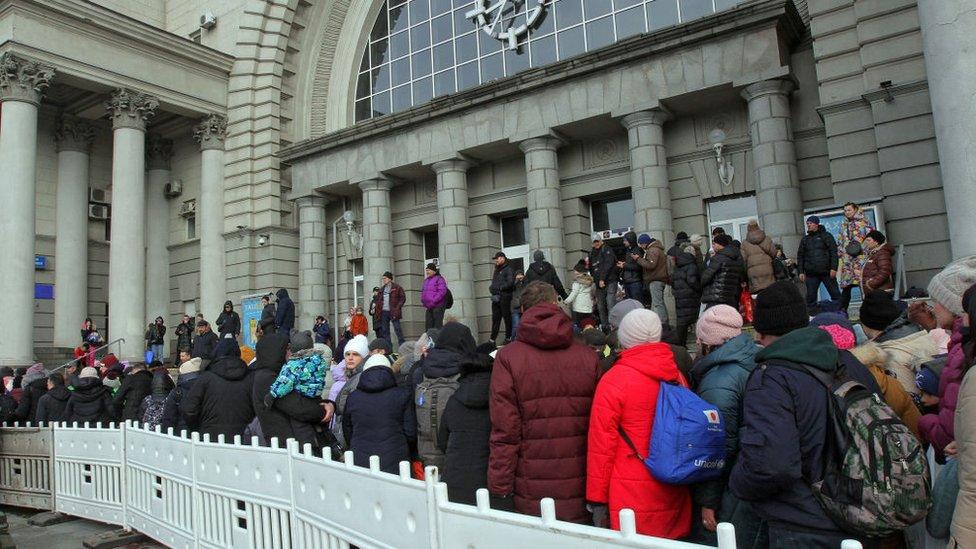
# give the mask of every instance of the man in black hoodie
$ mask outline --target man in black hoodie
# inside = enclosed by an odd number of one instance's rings
[[[36,421],[41,425],[58,422],[66,421],[65,410],[68,400],[71,395],[71,391],[66,388],[64,378],[61,374],[50,374],[46,381],[48,390],[38,401],[36,416]]]
[[[277,302],[277,307],[275,319],[276,331],[283,334],[287,337],[290,337],[291,330],[295,327],[295,307],[294,302],[290,299],[287,289],[281,288],[276,292]]]
[[[152,374],[143,363],[134,363],[123,379],[120,387],[113,400],[113,406],[121,421],[131,420],[140,422],[139,409],[143,399],[151,393]]]
[[[268,399],[270,386],[274,383],[288,357],[289,339],[279,332],[263,336],[256,345],[256,359],[252,366],[253,374],[253,383],[250,398],[260,424],[265,444],[269,444],[271,438],[276,437],[280,442],[290,438],[296,439],[300,445],[311,444],[316,453],[322,450],[322,443],[317,435],[320,430],[323,437],[327,437],[326,432],[334,411],[334,403],[305,396],[297,391],[292,391],[283,397],[275,399]]]
[[[100,422],[106,425],[114,420],[116,415],[113,410],[111,391],[104,385],[95,368],[91,367],[86,367],[81,370],[78,382],[74,384],[72,393],[68,400],[64,412],[64,420],[68,422],[77,423],[81,426],[87,422],[92,426]]]
[[[500,251],[494,255],[495,267],[489,289],[492,305],[492,317],[491,340],[496,341],[502,320],[505,322],[505,343],[510,342],[512,337],[512,325],[511,304],[515,287],[515,273],[505,253]]]
[[[275,332],[276,305],[272,302],[271,293],[260,298],[263,306],[259,324],[262,328],[264,336]]]
[[[214,351],[219,340],[216,334],[214,334],[208,322],[204,320],[200,320],[197,324],[198,328],[198,335],[193,341],[191,356],[194,358],[200,358],[203,362],[203,368],[212,360]]]
[[[527,285],[532,282],[537,280],[548,283],[553,286],[560,298],[565,299],[568,295],[563,286],[558,274],[552,264],[545,260],[545,254],[540,250],[536,250],[533,255],[533,261],[525,271],[525,275],[524,284]]]
[[[23,393],[15,413],[16,418],[22,421],[34,422],[36,418],[36,414],[39,401],[48,390],[47,383],[47,373],[42,364],[38,363],[29,368],[22,381]]]
[[[588,255],[589,271],[593,278],[596,291],[596,303],[601,325],[605,330],[609,327],[608,318],[609,311],[612,307],[610,300],[615,298],[617,282],[619,275],[616,265],[616,256],[611,247],[605,244],[601,237],[597,236],[593,241],[591,250]]]
[[[215,321],[219,331],[219,338],[223,339],[227,337],[236,338],[241,334],[241,322],[239,314],[233,308],[233,303],[229,300],[224,303],[223,310]]]
[[[253,377],[240,357],[240,349],[235,339],[221,339],[214,353],[214,359],[205,372],[201,374],[181,403],[180,408],[188,427],[203,434],[209,434],[214,440],[220,433],[229,439],[236,435],[242,435],[246,426],[254,419],[255,415],[251,399]]]

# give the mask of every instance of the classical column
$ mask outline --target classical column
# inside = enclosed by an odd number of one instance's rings
[[[976,103],[971,90],[976,89],[976,31],[976,8],[971,0],[918,0],[918,7],[929,92],[933,112],[952,253],[954,258],[976,254],[976,232],[971,216],[976,209],[976,156],[972,152],[972,146],[976,139]]]
[[[635,213],[635,223],[634,230],[639,233],[645,232],[658,239],[666,246],[673,242],[673,224],[671,204],[663,126],[670,116],[666,111],[656,109],[633,113],[623,117],[621,121],[628,133],[629,150],[631,169],[631,190]]]
[[[0,205],[0,217],[3,221],[4,233],[0,241],[0,255],[4,264],[0,271],[0,284],[5,296],[4,305],[9,314],[0,314],[0,366],[20,366],[32,364],[33,354],[34,268],[35,242],[35,208],[38,105],[55,72],[53,68],[20,57],[8,52],[0,57],[0,168],[3,172],[4,193]]]
[[[741,96],[747,100],[755,177],[755,185],[760,225],[773,240],[780,243],[789,255],[794,255],[804,232],[803,209],[800,191],[791,119],[789,95],[794,88],[793,82],[786,80],[767,80],[747,86]]]
[[[387,271],[394,271],[394,262],[391,209],[390,204],[390,191],[393,185],[389,179],[377,178],[360,182],[359,186],[363,195],[363,228],[364,244],[363,248],[364,266],[364,310],[368,310],[372,287],[380,285],[382,274]]]
[[[88,121],[72,117],[61,117],[55,135],[58,154],[58,174],[56,193],[55,293],[54,314],[54,345],[58,347],[75,347],[79,340],[79,325],[88,315],[88,199],[90,154],[94,136],[94,127]]]
[[[145,312],[146,257],[145,246],[146,221],[145,148],[146,125],[158,106],[158,100],[153,96],[125,89],[118,89],[107,103],[108,114],[113,123],[112,188],[112,218],[109,260],[109,313],[108,340],[124,338],[121,360],[143,360],[145,327],[149,324]]]
[[[518,144],[525,156],[527,205],[531,251],[541,250],[562,280],[566,278],[566,253],[564,239],[564,226],[561,199],[557,149],[564,143],[559,138],[551,136],[532,138]]]
[[[226,118],[212,114],[202,119],[194,129],[194,137],[201,145],[201,188],[198,201],[197,224],[200,237],[200,298],[201,310],[207,319],[214,321],[221,311],[226,300],[225,281],[225,265],[223,229],[224,215],[223,216],[224,199],[223,170],[224,140],[226,132]]]
[[[477,332],[477,314],[474,287],[474,272],[471,254],[471,235],[468,212],[469,202],[466,174],[471,164],[465,160],[454,159],[435,163],[432,167],[436,174],[437,182],[437,205],[439,220],[438,228],[440,268],[441,273],[447,281],[454,299],[454,306],[449,310],[449,314],[457,317],[459,321]]]
[[[170,205],[165,193],[165,187],[171,180],[171,159],[173,155],[173,142],[156,134],[148,134],[147,139],[146,159],[147,165],[146,240],[146,315],[149,320],[161,315],[168,322],[168,309],[170,299],[169,252],[169,231]]]
[[[320,315],[328,317],[326,308],[328,296],[326,253],[327,226],[325,217],[327,200],[324,196],[313,195],[297,198],[299,241],[299,265],[298,270],[299,282],[297,304],[300,315],[296,325],[302,329],[309,329],[314,323],[315,316]]]

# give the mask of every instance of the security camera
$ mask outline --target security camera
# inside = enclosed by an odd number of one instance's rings
[[[264,234],[260,235],[259,234],[258,242],[259,246],[263,246],[267,244],[270,238],[270,235]]]

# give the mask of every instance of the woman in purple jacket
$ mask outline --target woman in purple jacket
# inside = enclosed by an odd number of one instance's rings
[[[449,306],[449,292],[446,281],[440,274],[437,267],[434,263],[428,263],[425,270],[426,277],[423,284],[421,296],[422,303],[426,310],[425,330],[442,328],[445,311]]]

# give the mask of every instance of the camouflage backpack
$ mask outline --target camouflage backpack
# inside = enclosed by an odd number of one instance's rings
[[[455,393],[459,385],[459,374],[453,376],[433,378],[424,376],[423,381],[416,386],[415,397],[418,437],[418,453],[425,466],[432,466],[443,467],[445,455],[440,450],[437,444],[439,425],[449,398]]]
[[[924,519],[931,504],[929,470],[923,447],[912,433],[880,397],[855,381],[844,380],[833,384],[828,412],[828,439],[824,477],[812,485],[813,493],[825,511],[841,528],[859,535],[878,537],[900,531]]]

